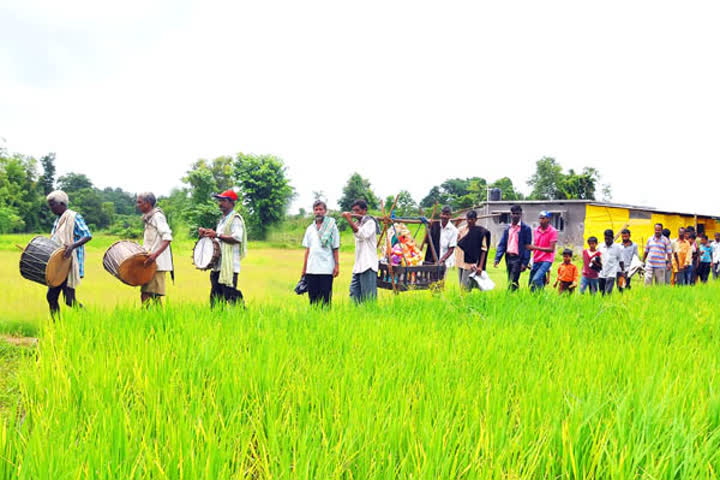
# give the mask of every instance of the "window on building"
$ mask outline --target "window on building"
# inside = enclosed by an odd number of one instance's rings
[[[652,216],[650,212],[638,210],[630,210],[629,215],[629,219],[641,219],[650,220]]]
[[[564,229],[564,219],[561,213],[557,212],[553,212],[551,218],[551,225],[558,231],[563,231]]]

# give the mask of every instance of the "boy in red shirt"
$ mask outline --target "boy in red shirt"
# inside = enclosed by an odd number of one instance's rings
[[[555,282],[554,287],[558,288],[558,292],[561,294],[565,292],[573,293],[578,284],[578,269],[572,262],[572,258],[573,252],[569,249],[565,249],[562,254],[563,258],[563,262],[558,269],[558,276]]]

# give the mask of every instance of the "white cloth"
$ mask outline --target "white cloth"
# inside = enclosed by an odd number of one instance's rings
[[[620,262],[623,258],[623,247],[619,244],[614,243],[609,247],[603,242],[598,249],[601,253],[602,269],[599,273],[599,278],[616,278],[618,273],[622,271],[620,267]]]
[[[469,274],[469,277],[477,283],[478,287],[482,291],[489,291],[495,289],[495,284],[490,278],[486,271],[483,271],[479,274],[474,272]]]
[[[355,261],[352,272],[354,274],[362,273],[370,269],[376,272],[378,271],[377,238],[377,227],[375,221],[368,219],[364,224],[359,227],[358,231],[354,233],[355,239]]]
[[[458,229],[449,220],[447,224],[444,228],[441,223],[440,242],[440,249],[439,258],[442,258],[447,252],[451,248],[457,247],[458,233]],[[445,262],[446,267],[450,268],[455,266],[455,255],[450,255]]]
[[[216,229],[217,234],[222,236],[225,226],[225,225],[229,218],[232,218],[231,229],[231,237],[241,243],[243,239],[243,226],[242,221],[235,215],[233,210],[229,215],[223,217],[219,222]],[[233,273],[240,273],[240,243],[232,244],[233,258]],[[213,268],[213,271],[219,271],[222,264],[222,256]]]
[[[331,232],[332,238],[330,246],[322,248],[319,231],[314,221],[306,230],[302,243],[302,246],[309,249],[306,269],[306,273],[311,274],[319,274],[323,275],[332,274],[335,266],[333,250],[340,248],[340,236],[336,225],[333,225]]]
[[[163,241],[172,241],[172,232],[165,216],[162,212],[158,211],[153,214],[147,222],[145,222],[143,242],[143,246],[149,254],[155,252],[160,246]],[[157,271],[173,271],[172,259],[170,251],[170,245],[156,258]]]
[[[720,262],[720,243],[716,241],[715,241],[711,243],[712,249],[712,263],[716,263]]]
[[[65,246],[69,246],[74,244],[74,235],[76,212],[66,208],[64,213],[59,218],[53,234],[51,238]],[[81,281],[78,258],[77,254],[77,250],[73,250],[71,257],[71,267],[67,279],[67,287],[72,288],[77,288]]]

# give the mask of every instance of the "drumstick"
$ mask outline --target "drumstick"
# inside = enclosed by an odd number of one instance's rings
[[[26,248],[20,245],[16,244],[15,245],[16,247],[22,251],[26,250],[24,249]]]

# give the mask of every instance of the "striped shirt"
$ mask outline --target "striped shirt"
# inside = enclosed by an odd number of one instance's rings
[[[91,233],[88,228],[82,216],[78,212],[75,218],[75,222],[73,232],[73,241],[76,242],[85,237],[92,237]],[[84,245],[76,249],[79,268],[79,274],[82,279],[84,276]],[[51,232],[51,237],[55,233],[60,217],[58,217],[54,223]]]
[[[672,250],[670,242],[666,237],[662,236],[659,238],[652,236],[648,241],[646,246],[647,258],[646,262],[649,267],[654,268],[666,268],[668,256],[672,253]]]

